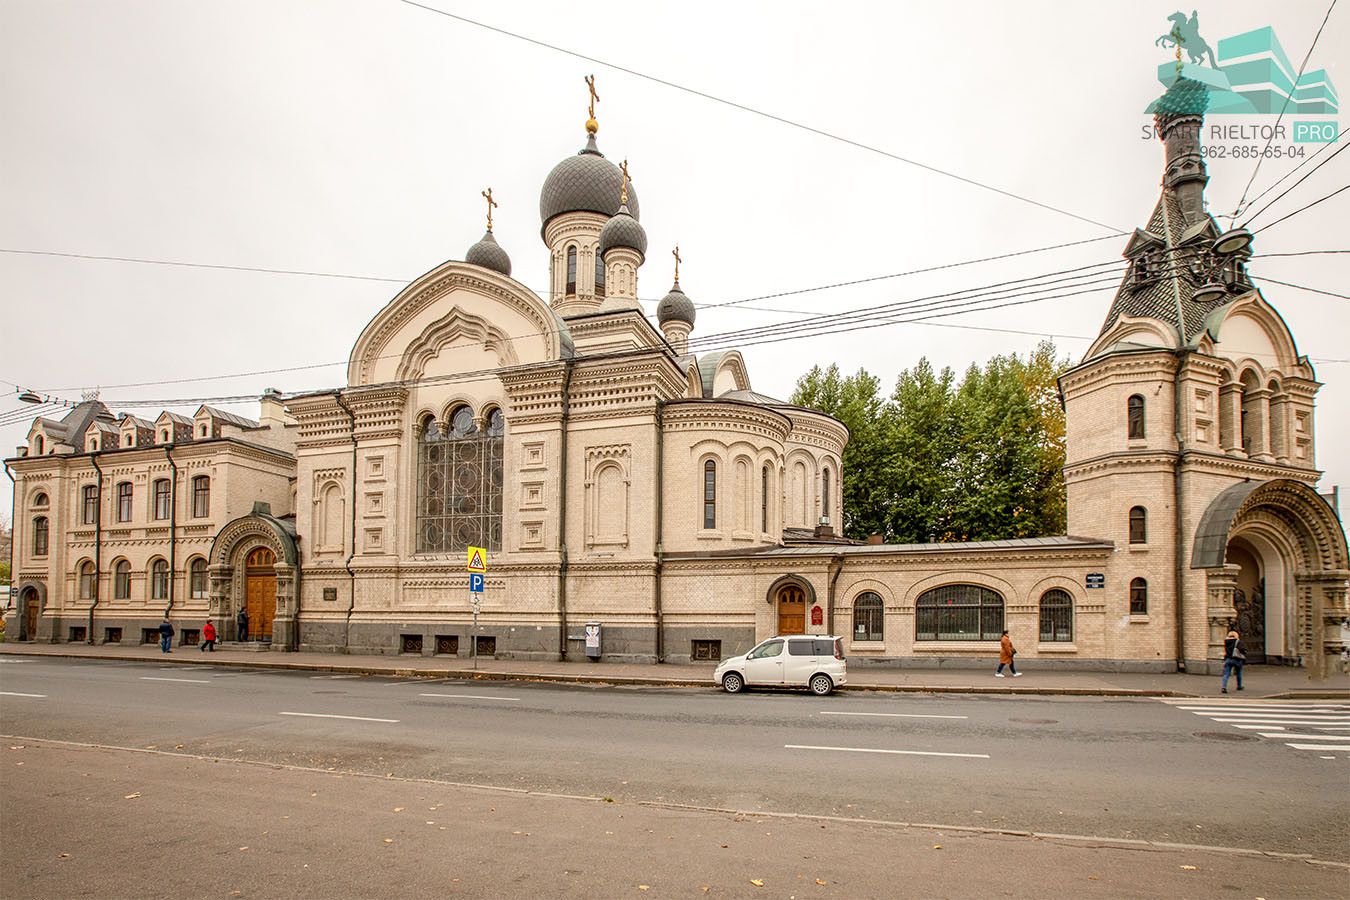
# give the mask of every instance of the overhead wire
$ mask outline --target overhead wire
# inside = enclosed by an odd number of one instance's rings
[[[1334,191],[1321,197],[1314,201],[1287,214],[1279,219],[1265,225],[1253,232],[1254,236],[1295,216],[1310,209],[1350,188],[1350,184],[1346,184]]]
[[[1336,151],[1275,197],[1259,210],[1247,218],[1243,226],[1249,228],[1258,217],[1281,199],[1294,190],[1308,178],[1314,174],[1322,167],[1330,162],[1350,145],[1350,143],[1343,143]]]

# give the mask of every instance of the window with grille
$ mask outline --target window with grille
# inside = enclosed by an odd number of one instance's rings
[[[696,639],[691,641],[691,659],[697,661],[716,661],[721,659],[721,640],[704,640]]]
[[[1128,439],[1135,440],[1145,438],[1145,420],[1144,415],[1145,409],[1143,396],[1136,394],[1129,397],[1127,403],[1127,415]]]
[[[207,564],[205,559],[199,557],[192,560],[189,567],[189,588],[191,599],[205,599],[208,595],[208,587]]]
[[[156,559],[151,565],[151,599],[159,600],[168,598],[169,575],[168,564],[162,559]]]
[[[1148,590],[1147,581],[1142,578],[1136,578],[1131,581],[1129,591],[1130,615],[1146,615],[1148,611]]]
[[[87,485],[82,488],[82,518],[83,524],[90,525],[96,524],[98,520],[99,504],[99,493],[97,485]]]
[[[155,520],[166,520],[170,518],[171,496],[170,482],[166,479],[159,479],[153,483],[153,516]]]
[[[114,566],[114,599],[129,599],[131,590],[131,563],[124,559],[118,561]]]
[[[46,556],[49,551],[49,525],[47,517],[43,516],[33,518],[33,536],[32,543],[34,556]]]
[[[1073,638],[1073,607],[1072,598],[1068,592],[1061,589],[1051,589],[1041,596],[1039,606],[1039,641],[1044,642],[1071,642]]]
[[[460,552],[472,545],[500,551],[502,544],[502,518],[505,421],[500,409],[491,409],[486,418],[486,429],[479,430],[470,407],[462,406],[452,411],[447,424],[437,423],[429,417],[423,423],[419,437],[418,466],[417,548],[419,552]]]
[[[1129,535],[1129,544],[1145,544],[1147,539],[1146,516],[1146,510],[1140,506],[1130,508],[1128,529]]]
[[[122,482],[117,485],[117,522],[128,522],[132,519],[133,488],[132,484],[128,482]]]
[[[192,481],[193,517],[204,518],[210,516],[210,481],[209,476],[195,476]]]
[[[921,641],[941,640],[998,641],[1004,628],[1004,600],[998,592],[973,584],[952,584],[929,590],[920,595],[916,603],[916,639]]]
[[[716,528],[716,463],[712,460],[707,460],[704,465],[703,529],[712,529]]]
[[[880,641],[884,639],[884,604],[879,594],[871,591],[867,591],[858,595],[853,604],[853,640],[858,641]]]

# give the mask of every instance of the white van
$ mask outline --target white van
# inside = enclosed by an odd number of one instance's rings
[[[729,693],[737,693],[749,686],[809,687],[818,696],[828,695],[835,687],[846,683],[846,662],[841,638],[834,636],[812,635],[774,636],[762,642],[746,654],[730,658],[719,664],[714,673],[714,680]]]

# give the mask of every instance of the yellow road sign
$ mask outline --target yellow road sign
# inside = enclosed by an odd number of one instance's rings
[[[487,569],[487,552],[484,548],[471,546],[467,548],[467,571],[471,573],[486,573]]]

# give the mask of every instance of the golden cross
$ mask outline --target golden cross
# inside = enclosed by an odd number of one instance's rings
[[[628,170],[628,165],[626,159],[619,165],[622,172],[621,205],[626,205],[628,197],[628,185],[630,178]]]
[[[584,80],[587,85],[590,97],[588,112],[590,119],[595,119],[595,102],[600,99],[596,91],[595,84],[595,75],[587,75]]]
[[[499,205],[493,198],[491,186],[486,191],[480,192],[487,202],[487,231],[491,232],[493,227],[492,212],[493,208]]]
[[[674,281],[678,283],[679,269],[680,262],[682,261],[679,250],[678,243],[672,252],[675,260],[675,270]]]

